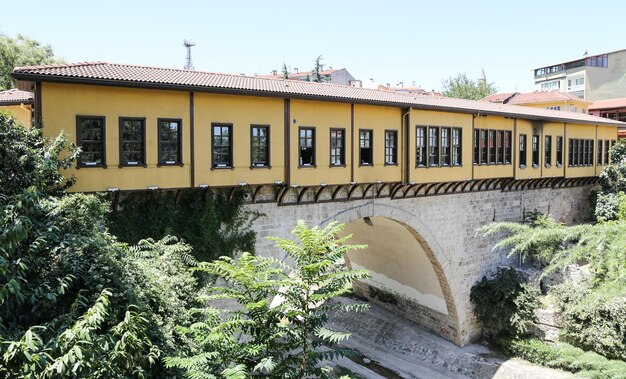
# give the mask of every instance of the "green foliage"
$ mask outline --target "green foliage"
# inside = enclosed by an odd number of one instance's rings
[[[73,183],[73,179],[67,180],[60,174],[59,170],[69,168],[77,156],[78,150],[63,134],[55,139],[47,141],[43,138],[41,129],[35,128],[28,129],[18,125],[13,117],[0,111],[0,189],[5,196],[20,194],[22,190],[33,186],[49,194],[59,195]]]
[[[557,299],[559,307],[562,312],[561,317],[563,321],[563,338],[573,344],[586,350],[591,350],[609,358],[626,360],[626,326],[624,322],[626,318],[626,298],[623,287],[612,283],[598,288],[594,287],[591,280],[585,280],[578,284],[567,282],[558,286],[552,290],[553,296]]]
[[[534,325],[536,318],[534,311],[539,305],[537,298],[537,290],[526,283],[522,275],[513,268],[499,269],[492,279],[485,277],[473,286],[470,293],[470,299],[475,307],[474,311],[478,319],[486,329],[495,335],[503,333],[515,335],[521,335],[527,332],[529,326]]]
[[[475,100],[479,100],[491,94],[495,93],[497,89],[493,83],[484,83],[480,81],[475,81],[468,78],[466,74],[457,74],[459,75],[447,79],[442,82],[443,86],[442,94],[447,97]]]
[[[283,62],[282,70],[281,71],[283,80],[284,79],[289,79],[289,72],[287,66],[285,62]]]
[[[47,377],[94,377],[111,378],[172,376],[173,372],[164,371],[159,358],[162,352],[168,354],[185,348],[185,337],[175,332],[174,325],[191,321],[190,315],[183,310],[195,304],[195,280],[188,267],[194,263],[190,256],[190,247],[171,237],[157,242],[147,240],[132,248],[120,243],[106,231],[105,216],[109,208],[99,197],[92,195],[63,193],[64,182],[57,169],[70,164],[73,156],[62,149],[69,145],[63,135],[52,141],[45,141],[38,131],[28,131],[6,118],[0,117],[0,130],[3,138],[0,149],[9,153],[0,155],[0,172],[3,183],[0,199],[0,342],[0,377],[24,378]],[[17,155],[20,161],[19,165],[14,161]]]
[[[35,40],[19,34],[14,39],[3,34],[0,34],[0,90],[8,89],[13,87],[12,79],[10,75],[15,67],[56,63],[62,62],[54,58],[53,49],[48,45],[43,45]]]
[[[322,82],[322,78],[321,74],[322,68],[321,62],[323,58],[320,54],[315,60],[314,67],[311,74],[310,81],[315,82],[321,83]]]
[[[626,193],[626,142],[619,140],[611,149],[609,153],[612,163],[606,166],[600,175],[600,181],[601,189],[597,194],[595,214],[599,221],[606,221],[615,220],[620,218],[626,216],[626,199],[623,194]]]
[[[230,201],[227,193],[201,190],[186,190],[178,193],[171,191],[151,191],[147,193],[131,193],[121,203],[121,209],[110,213],[108,227],[120,240],[133,244],[146,237],[160,239],[167,235],[174,235],[184,240],[192,246],[194,256],[201,261],[208,261],[223,256],[232,256],[235,251],[253,251],[257,235],[249,227],[261,214],[247,211],[243,208],[243,193],[237,191]]]
[[[344,255],[350,250],[364,248],[345,244],[347,238],[335,239],[342,225],[333,223],[322,229],[316,227],[309,229],[301,220],[294,231],[298,241],[272,238],[286,252],[289,265],[270,258],[256,257],[247,253],[236,259],[225,257],[213,262],[202,262],[195,270],[217,276],[219,285],[211,288],[204,308],[198,310],[207,320],[180,329],[195,340],[196,349],[192,355],[166,358],[167,366],[184,369],[189,378],[235,378],[251,376],[280,378],[331,377],[333,371],[320,363],[349,353],[349,350],[337,348],[338,343],[348,338],[350,334],[337,332],[327,327],[328,311],[335,309],[346,311],[362,311],[362,306],[347,306],[329,301],[333,298],[349,292],[351,281],[367,277],[367,272],[347,270],[342,263]],[[216,301],[227,301],[238,305],[224,309],[214,307]]]
[[[502,336],[498,339],[498,343],[508,355],[520,357],[534,363],[553,368],[566,370],[577,374],[582,377],[597,379],[609,379],[626,378],[626,362],[615,360],[609,360],[593,352],[586,352],[581,349],[565,343],[558,343],[554,345],[550,345],[536,339],[523,339]]]

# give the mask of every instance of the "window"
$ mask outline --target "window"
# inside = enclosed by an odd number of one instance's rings
[[[158,161],[158,165],[178,165],[182,164],[181,147],[181,120],[177,119],[158,119],[158,153],[159,157]]]
[[[263,125],[251,125],[251,167],[270,167],[269,143],[270,144],[269,126]]]
[[[569,166],[588,166],[593,164],[593,159],[594,141],[590,139],[569,139]]]
[[[397,158],[397,131],[393,130],[386,130],[385,133],[385,165],[395,165],[398,163]]]
[[[428,143],[429,153],[429,166],[439,166],[439,128],[435,127],[429,127],[429,139]]]
[[[480,130],[480,164],[487,164],[488,160],[487,159],[488,154],[487,143],[487,130]]]
[[[315,166],[315,129],[313,128],[301,127],[299,130],[299,165],[304,167],[311,166]]]
[[[232,124],[212,124],[212,168],[232,168],[233,164],[232,157]]]
[[[602,140],[598,140],[597,160],[596,164],[598,165],[602,165],[603,151],[603,142]]]
[[[474,129],[473,144],[473,164],[479,164],[480,154],[479,142],[480,136],[480,130],[476,129],[475,131]]]
[[[568,165],[570,166],[574,166],[574,140],[569,138],[568,160]]]
[[[532,135],[532,162],[533,168],[534,168],[538,167],[539,163],[539,135]]]
[[[330,129],[330,166],[341,166],[345,165],[345,129]]]
[[[462,163],[462,129],[458,128],[452,128],[452,166],[460,166]]]
[[[120,118],[120,166],[141,166],[145,165],[145,118]]]
[[[373,151],[372,138],[373,130],[364,130],[360,129],[359,132],[359,145],[360,149],[359,152],[360,160],[359,158],[360,165],[373,165]]]
[[[549,168],[550,166],[551,168],[552,160],[552,136],[545,136],[545,166]]]
[[[556,80],[558,81],[553,81],[541,83],[541,91],[547,91],[556,90],[560,89],[560,81]]]
[[[550,106],[548,107],[547,108],[547,109],[559,111],[561,110],[561,107],[559,106]]]
[[[422,167],[426,166],[427,161],[426,160],[426,127],[420,126],[416,126],[416,167]]]
[[[561,167],[563,163],[563,137],[561,136],[557,136],[556,139],[556,161],[557,167]]]
[[[511,156],[512,158],[511,149],[511,144],[512,132],[510,131],[505,131],[504,134],[504,163],[507,164],[511,164]]]
[[[504,152],[503,135],[503,131],[497,131],[496,135],[496,139],[497,159],[497,163],[499,164],[503,164],[504,162]]]
[[[602,54],[604,55],[600,55],[591,57],[585,59],[585,63],[587,66],[602,67],[607,67],[608,65],[608,55],[606,54]]]
[[[77,145],[81,147],[81,152],[78,161],[78,167],[106,167],[105,152],[105,118],[96,116],[77,116]]]
[[[519,143],[520,164],[521,169],[522,168],[526,167],[527,161],[527,136],[524,134],[520,134]]]
[[[446,166],[450,165],[450,128],[441,128],[440,133],[441,131],[441,165]]]
[[[491,164],[495,164],[497,163],[496,158],[497,154],[496,147],[496,131],[494,130],[489,130],[488,133],[489,140],[488,143],[488,152],[489,150],[488,159],[488,163]]]
[[[610,149],[609,140],[605,140],[604,145],[605,145],[604,154],[604,165],[608,165],[609,163],[609,151]]]

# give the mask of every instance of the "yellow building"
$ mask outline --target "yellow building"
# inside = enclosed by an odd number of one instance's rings
[[[578,113],[456,99],[410,96],[384,91],[327,84],[96,62],[38,67],[15,68],[13,75],[21,88],[35,90],[36,119],[42,121],[46,136],[53,136],[64,130],[83,150],[76,167],[66,172],[78,179],[73,191],[133,190],[249,186],[276,186],[289,189],[316,188],[320,191],[333,186],[362,186],[365,195],[374,187],[392,197],[407,194],[409,190],[432,192],[493,188],[494,180],[510,181],[579,178],[594,178],[606,163],[606,148],[617,139],[617,127],[624,123]]]
[[[28,127],[30,127],[32,123],[32,117],[33,101],[34,97],[32,92],[24,91],[17,89],[8,89],[10,90],[0,91],[0,111],[5,111],[11,113],[18,122]]]
[[[561,111],[577,112],[582,113],[588,113],[591,102],[582,99],[577,96],[555,90],[551,91],[537,91],[529,93],[500,93],[489,95],[481,100],[496,103],[500,103],[504,104],[526,106]]]

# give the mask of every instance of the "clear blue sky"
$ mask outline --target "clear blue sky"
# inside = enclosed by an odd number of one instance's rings
[[[587,50],[592,55],[626,48],[626,2],[617,0],[604,2],[576,1],[392,1],[324,1],[135,1],[131,0],[79,1],[33,1],[26,2],[11,1],[4,4],[0,32],[12,36],[21,33],[51,45],[56,55],[70,62],[87,61],[105,61],[166,67],[183,67],[185,60],[184,38],[191,39],[198,45],[193,48],[193,62],[197,70],[250,74],[267,74],[273,69],[280,69],[283,62],[302,71],[312,68],[315,57],[322,55],[327,66],[346,67],[356,78],[394,84],[402,81],[407,85],[414,81],[426,89],[440,89],[442,80],[461,72],[477,79],[483,67],[489,82],[494,82],[501,92],[532,90],[532,68],[579,58]]]

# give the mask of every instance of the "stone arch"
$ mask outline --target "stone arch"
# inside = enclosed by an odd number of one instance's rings
[[[422,222],[420,218],[405,209],[392,205],[375,203],[371,200],[340,211],[322,221],[321,226],[331,221],[338,221],[349,226],[356,222],[365,220],[371,225],[382,222],[388,229],[392,223],[398,229],[393,233],[405,234],[404,239],[408,242],[406,235],[410,235],[415,244],[413,253],[418,254],[424,254],[431,267],[421,266],[422,275],[435,278],[445,305],[443,309],[435,303],[428,304],[414,297],[406,296],[406,292],[391,290],[381,285],[380,281],[369,281],[355,283],[355,291],[359,294],[368,298],[391,311],[424,327],[459,345],[463,344],[460,321],[455,300],[445,271],[450,268],[451,261],[437,241],[434,234],[427,225]],[[407,258],[406,253],[393,256]],[[410,265],[409,259],[405,262],[400,263]],[[352,266],[351,261],[347,259],[348,266]],[[352,244],[360,241],[351,241]]]

